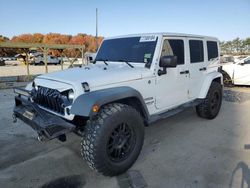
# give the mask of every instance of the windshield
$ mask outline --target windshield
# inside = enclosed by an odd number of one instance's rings
[[[154,53],[157,40],[157,36],[141,36],[143,37],[139,37],[121,38],[105,40],[102,44],[99,50],[95,60],[98,61],[123,61],[141,63],[151,63]]]

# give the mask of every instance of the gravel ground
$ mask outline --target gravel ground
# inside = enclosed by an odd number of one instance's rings
[[[1,66],[0,69],[0,77],[11,76],[27,75],[27,67],[24,65],[23,65],[16,61],[7,61],[6,64],[8,65],[4,66]],[[43,74],[45,73],[45,66],[38,66],[30,65],[29,67],[31,76],[32,75]],[[61,66],[59,65],[49,65],[48,68],[48,72],[58,71],[61,70]],[[63,69],[68,68],[69,64],[66,62]]]
[[[117,177],[105,177],[92,171],[81,157],[80,152],[80,138],[73,134],[69,134],[67,142],[62,143],[57,140],[53,140],[49,142],[41,143],[37,141],[36,134],[30,127],[19,121],[13,125],[11,116],[14,103],[12,90],[0,90],[0,187],[3,188],[66,188],[78,188],[82,187],[87,188],[106,187],[111,188],[144,187],[163,188],[161,187],[180,188],[215,188],[250,187],[250,150],[250,123],[250,100],[241,100],[241,97],[250,93],[250,89],[225,88],[225,99],[218,117],[212,120],[205,120],[197,117],[194,108],[189,108],[182,112],[174,116],[153,124],[145,129],[145,142],[141,153],[137,161],[127,173]],[[238,102],[238,96],[235,92],[241,93],[240,102]],[[227,97],[234,99],[228,102]]]
[[[240,103],[250,100],[250,87],[235,87],[233,88],[226,88],[225,87],[223,96],[226,101],[231,102],[236,102]]]

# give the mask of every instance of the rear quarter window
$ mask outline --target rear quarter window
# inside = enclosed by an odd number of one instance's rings
[[[207,41],[207,47],[208,61],[209,61],[213,59],[218,57],[218,46],[216,41]]]

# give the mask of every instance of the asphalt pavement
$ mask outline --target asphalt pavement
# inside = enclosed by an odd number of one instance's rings
[[[194,108],[189,108],[182,112],[170,118],[155,123],[149,127],[145,128],[146,132],[144,145],[141,153],[137,161],[127,173],[117,177],[105,177],[91,170],[80,156],[80,137],[70,133],[65,143],[56,140],[43,143],[38,142],[36,133],[29,127],[20,121],[15,124],[12,121],[12,112],[14,103],[12,90],[0,90],[0,188],[25,188],[29,187],[40,188],[61,188],[65,187],[72,188],[82,187],[87,188],[103,187],[114,188],[137,187],[147,187],[192,188],[217,188],[240,187],[243,181],[243,187],[250,187],[250,98],[250,88],[234,89],[226,90],[221,110],[217,118],[213,120],[207,120],[199,118],[196,114]]]

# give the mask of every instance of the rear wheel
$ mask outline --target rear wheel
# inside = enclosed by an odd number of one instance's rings
[[[196,109],[197,115],[203,118],[209,119],[213,119],[217,116],[219,112],[221,107],[222,97],[222,87],[220,83],[216,82],[212,82],[212,83],[205,99],[200,104],[196,106]]]
[[[111,176],[118,175],[124,172],[131,167],[138,157],[142,147],[144,138],[144,126],[143,121],[139,113],[133,108],[127,105],[122,104],[118,103],[110,104],[103,107],[98,115],[97,119],[87,122],[85,133],[82,140],[82,155],[92,169],[94,169],[98,172],[104,174],[102,175]]]

